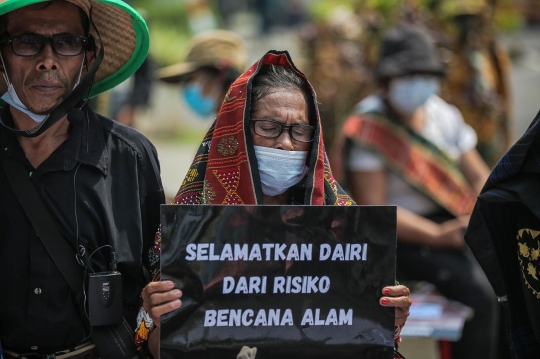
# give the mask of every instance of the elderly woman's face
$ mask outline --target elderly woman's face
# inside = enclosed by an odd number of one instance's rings
[[[303,95],[300,91],[294,91],[283,89],[276,89],[257,101],[251,120],[272,120],[287,125],[310,125],[309,118],[309,111],[308,106]],[[256,134],[251,125],[251,131],[254,145],[290,151],[306,151],[311,147],[311,142],[300,142],[293,139],[290,135],[288,130],[284,129],[279,137],[271,138],[260,136]]]

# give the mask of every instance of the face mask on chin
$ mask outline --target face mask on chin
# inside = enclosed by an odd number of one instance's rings
[[[307,175],[309,168],[305,165],[308,151],[289,151],[258,146],[254,146],[263,193],[268,196],[276,196],[285,192],[286,190],[300,182]]]
[[[437,78],[433,76],[419,75],[414,75],[391,80],[389,87],[388,100],[392,106],[399,112],[407,116],[411,116],[419,107],[423,106],[428,99],[433,95],[438,94],[440,86]]]
[[[8,91],[0,98],[12,107],[24,113],[28,116],[35,122],[40,123],[44,121],[49,115],[44,115],[36,114],[32,112],[28,109],[26,107],[20,100],[11,82],[8,87]]]
[[[8,77],[7,72],[3,73],[5,81],[8,85],[8,91],[0,98],[4,101],[11,106],[22,112],[31,118],[35,122],[40,123],[44,121],[48,116],[48,114],[44,115],[34,113],[27,108],[22,102],[19,98],[13,86]],[[83,60],[79,72],[78,78],[73,88],[74,89],[80,82],[80,81],[85,60],[85,52],[83,52]],[[2,62],[4,69],[6,68],[2,55],[0,51],[0,58]]]

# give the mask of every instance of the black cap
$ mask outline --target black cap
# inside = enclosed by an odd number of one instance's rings
[[[425,28],[413,25],[402,25],[386,32],[384,36],[380,52],[379,63],[376,70],[377,79],[381,80],[413,74],[419,73],[443,76],[445,72],[444,66],[435,48],[434,41]]]

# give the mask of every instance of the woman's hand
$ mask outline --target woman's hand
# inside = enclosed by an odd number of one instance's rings
[[[183,293],[179,290],[174,288],[174,283],[171,281],[162,281],[158,282],[151,282],[143,289],[141,294],[143,301],[143,307],[149,315],[155,326],[160,327],[160,319],[162,315],[173,311],[181,307],[182,303],[180,299]]]
[[[143,289],[141,294],[143,301],[143,307],[153,321],[155,328],[148,339],[148,347],[153,357],[156,359],[160,358],[159,348],[160,342],[160,319],[162,315],[173,311],[181,307],[182,303],[180,299],[183,293],[179,290],[174,288],[174,283],[171,281],[158,281],[156,282],[151,282]]]
[[[395,327],[402,327],[405,323],[410,313],[409,310],[412,303],[409,297],[411,291],[406,286],[400,285],[394,286],[388,286],[383,288],[382,292],[384,296],[380,299],[380,305],[387,307],[395,307]]]

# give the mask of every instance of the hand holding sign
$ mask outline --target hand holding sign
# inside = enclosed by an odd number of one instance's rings
[[[410,313],[410,308],[412,303],[409,297],[410,291],[408,287],[401,285],[391,286],[383,288],[382,292],[385,296],[380,299],[379,301],[382,306],[395,307],[395,325],[396,327],[405,325],[405,323]]]
[[[168,313],[176,309],[180,308],[182,293],[180,290],[174,288],[174,283],[171,281],[165,281],[161,282],[150,282],[143,290],[141,294],[143,301],[143,307],[149,315],[155,326],[160,326],[160,317],[164,314]]]

